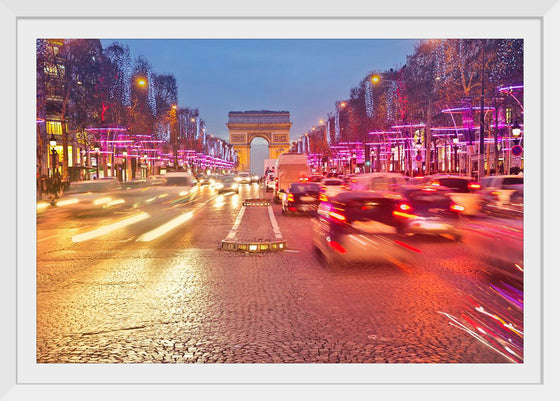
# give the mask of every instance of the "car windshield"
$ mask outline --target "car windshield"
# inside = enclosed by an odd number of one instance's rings
[[[437,180],[441,185],[446,187],[458,193],[469,193],[470,191],[468,186],[469,182],[467,179],[453,178],[442,178]]]
[[[384,222],[389,221],[392,215],[394,200],[389,198],[360,198],[350,200],[341,205],[348,222],[359,221],[366,221],[370,220]]]
[[[289,191],[292,193],[299,194],[309,194],[313,193],[318,194],[320,191],[320,186],[316,184],[292,184],[290,187]]]
[[[414,212],[428,211],[429,209],[434,208],[448,209],[452,200],[444,192],[436,190],[431,190],[431,187],[426,189],[413,190],[405,191],[405,196],[410,202]]]

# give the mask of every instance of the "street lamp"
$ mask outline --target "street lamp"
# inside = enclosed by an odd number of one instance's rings
[[[56,159],[57,153],[55,148],[57,144],[57,141],[53,134],[52,133],[49,142],[51,149],[52,158],[52,162],[51,175],[54,175]]]

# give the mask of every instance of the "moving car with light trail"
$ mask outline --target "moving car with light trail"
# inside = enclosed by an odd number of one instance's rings
[[[316,183],[291,183],[282,199],[282,213],[284,215],[293,213],[306,214],[315,214],[319,204],[320,186]]]
[[[399,211],[401,206],[406,203],[402,197],[392,192],[372,191],[345,191],[326,201],[320,203],[316,216],[312,220],[312,242],[316,251],[328,265],[338,265],[353,262],[388,263],[400,264],[405,263],[416,254],[421,252],[417,248],[407,243],[407,238],[399,234],[405,222],[392,213]]]
[[[472,177],[466,176],[450,175],[438,174],[425,177],[426,184],[434,186],[440,186],[448,188],[451,198],[455,203],[464,207],[462,214],[465,215],[480,215],[482,198],[479,192],[481,185]]]
[[[171,204],[186,203],[192,201],[198,192],[198,187],[197,182],[190,172],[171,172],[164,175],[165,183],[154,188],[159,193],[157,198],[168,197]]]
[[[344,182],[342,179],[334,178],[326,178],[321,181],[321,191],[322,195],[321,200],[327,200],[332,197],[344,191]]]
[[[251,184],[252,181],[252,177],[249,172],[240,172],[237,177],[239,185],[240,184]]]
[[[393,215],[402,220],[401,233],[408,235],[420,234],[423,235],[437,235],[458,241],[462,240],[462,231],[459,225],[460,214],[464,211],[464,207],[455,203],[452,199],[450,191],[447,188],[428,185],[413,185],[400,188],[400,192],[407,201],[399,205],[398,210],[394,211]]]
[[[239,184],[236,179],[235,175],[223,175],[217,179],[217,181],[214,185],[215,189],[220,193],[228,192],[232,192],[239,193]]]
[[[60,207],[77,209],[78,208],[105,208],[125,203],[119,190],[121,186],[117,178],[112,177],[93,180],[80,181],[72,182],[69,187],[60,198],[53,201],[53,206]]]

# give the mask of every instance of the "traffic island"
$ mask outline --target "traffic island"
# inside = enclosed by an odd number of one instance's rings
[[[227,237],[221,243],[221,250],[251,253],[256,253],[282,251],[287,249],[287,243],[281,234],[269,200],[260,198],[253,198],[249,199],[245,199],[234,224]]]

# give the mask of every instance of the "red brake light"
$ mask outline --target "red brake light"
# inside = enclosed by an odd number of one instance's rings
[[[327,196],[322,193],[320,194],[319,195],[319,201],[328,201],[328,200]]]
[[[308,178],[306,177],[300,177],[299,180],[301,182],[308,182]]]
[[[481,185],[479,183],[475,182],[471,182],[468,184],[468,188],[471,190],[476,190],[481,188]]]
[[[462,206],[457,204],[451,204],[450,209],[452,211],[460,213],[464,211],[466,209]]]
[[[288,194],[287,199],[288,202],[294,202],[294,198],[293,194]]]
[[[434,181],[430,184],[433,186],[440,186],[440,185],[439,181]]]
[[[329,240],[329,245],[334,249],[341,253],[345,253],[346,251],[347,250],[343,247],[338,242],[331,240],[330,242]]]

